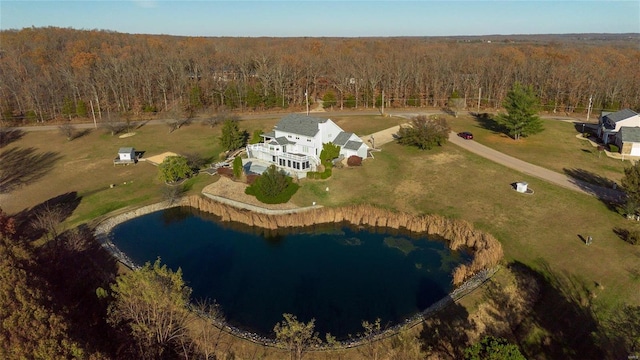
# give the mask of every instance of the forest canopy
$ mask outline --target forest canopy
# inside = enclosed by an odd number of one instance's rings
[[[11,124],[24,124],[64,118],[89,118],[93,116],[102,121],[116,114],[123,118],[138,118],[161,112],[185,114],[232,110],[245,111],[275,108],[303,108],[306,103],[305,91],[311,101],[327,94],[335,94],[335,108],[368,108],[381,106],[384,98],[384,107],[445,107],[454,91],[465,102],[468,109],[495,109],[501,106],[507,93],[516,81],[533,88],[544,111],[565,113],[584,112],[593,95],[593,110],[640,109],[640,50],[634,40],[566,41],[538,39],[491,41],[419,37],[383,38],[251,38],[185,37],[161,35],[135,35],[104,31],[48,27],[1,31],[0,51],[0,108],[3,120]]]

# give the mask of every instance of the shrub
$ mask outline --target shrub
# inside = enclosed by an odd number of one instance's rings
[[[610,152],[619,152],[619,150],[618,146],[617,146],[613,144],[609,144],[609,148]]]
[[[450,130],[450,128],[445,119],[441,117],[437,118],[429,118],[423,115],[420,115],[413,118],[410,126],[401,126],[397,134],[398,138],[398,143],[405,145],[414,146],[420,149],[430,149],[435,146],[441,146],[447,142]]]
[[[243,166],[242,159],[239,157],[235,157],[233,163],[233,176],[237,179],[241,177],[243,173]]]
[[[347,165],[351,167],[354,166],[361,166],[362,164],[362,158],[358,156],[355,155],[351,155],[347,160]]]
[[[253,184],[245,189],[246,194],[255,196],[261,202],[269,204],[276,204],[288,202],[298,189],[299,185],[293,183],[292,179],[272,165],[261,175],[255,180]]]

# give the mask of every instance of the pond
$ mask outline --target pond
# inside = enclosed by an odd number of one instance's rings
[[[383,326],[395,325],[425,309],[451,292],[451,272],[457,265],[470,259],[469,253],[450,251],[444,242],[413,236],[391,229],[355,227],[343,224],[290,229],[280,232],[259,229],[236,223],[224,223],[211,216],[190,208],[173,208],[138,217],[115,227],[110,236],[112,242],[140,266],[161,257],[161,262],[174,270],[181,268],[186,282],[193,290],[192,300],[214,300],[220,305],[228,323],[241,329],[273,338],[273,326],[283,320],[282,313],[292,313],[305,322],[315,317],[316,330],[323,339],[328,332],[342,340],[363,331],[361,322],[381,319]]]

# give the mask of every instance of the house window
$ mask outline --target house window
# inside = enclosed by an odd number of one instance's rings
[[[276,156],[272,156],[272,162],[274,162],[275,164],[276,160]]]
[[[311,142],[311,139],[307,139],[307,142]]]
[[[287,160],[287,166],[290,167],[291,167],[291,160]]]
[[[300,139],[299,136],[296,136],[296,140],[299,140]]]

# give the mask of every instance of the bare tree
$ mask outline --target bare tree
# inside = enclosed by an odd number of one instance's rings
[[[58,128],[61,134],[65,136],[68,141],[70,141],[74,139],[74,135],[76,134],[76,128],[70,123],[67,122],[59,126]]]

